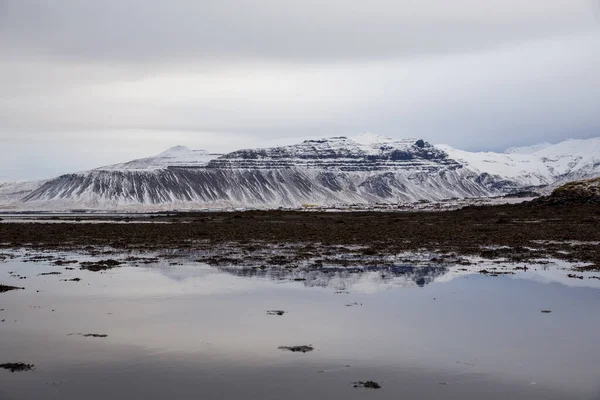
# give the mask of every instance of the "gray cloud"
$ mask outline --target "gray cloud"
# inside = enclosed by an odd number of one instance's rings
[[[507,43],[594,29],[597,23],[590,0],[504,0],[500,2],[483,2],[479,0],[414,0],[395,1],[313,0],[293,1],[271,0],[177,0],[171,1],[123,0],[90,1],[72,0],[42,1],[20,0],[4,0],[0,20],[2,43],[16,51],[25,50],[82,60],[114,62],[167,61],[196,59],[220,61],[244,58],[302,60],[313,62],[319,60],[364,59],[483,49]]]
[[[66,0],[46,1],[0,0],[0,145],[17,153],[36,147],[36,159],[25,162],[14,156],[0,161],[0,180],[8,176],[35,177],[141,156],[178,143],[223,151],[245,146],[259,146],[303,138],[373,131],[395,137],[416,136],[469,149],[499,149],[514,145],[600,135],[600,74],[600,27],[596,3],[583,0],[505,0],[497,3],[472,0],[369,1],[339,0],[320,1],[244,0],[196,1],[114,0],[94,1]],[[67,162],[57,162],[57,148],[84,155]]]

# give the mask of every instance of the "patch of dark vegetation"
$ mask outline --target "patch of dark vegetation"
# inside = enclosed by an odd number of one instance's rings
[[[284,265],[289,263],[289,260],[284,256],[277,255],[279,256],[274,256],[272,257],[268,260],[269,264],[274,265]]]
[[[80,268],[82,269],[91,271],[96,272],[103,271],[117,267],[123,264],[123,262],[112,259],[108,259],[106,260],[94,261],[80,262]]]
[[[515,273],[511,271],[498,271],[495,269],[491,270],[483,269],[484,270],[480,270],[479,273],[487,276],[496,277],[500,275],[514,275]]]
[[[212,257],[207,257],[201,258],[197,261],[202,262],[204,262],[210,265],[215,266],[238,265],[241,263],[241,260],[236,258],[220,256],[210,256]]]
[[[380,389],[381,385],[377,382],[375,381],[369,380],[367,381],[363,381],[353,382],[353,387],[356,388],[361,388],[376,389]]]
[[[53,262],[54,265],[61,266],[65,265],[74,264],[78,263],[78,261],[74,260],[64,260],[60,259]]]
[[[159,258],[155,257],[144,257],[130,256],[125,259],[126,262],[138,264],[150,264],[159,262]]]
[[[573,274],[571,274],[571,273],[567,275],[568,278],[577,279],[583,280],[584,278],[584,276]]]
[[[34,364],[29,364],[21,362],[16,362],[18,363],[4,363],[0,364],[0,368],[4,369],[9,370],[13,373],[15,372],[19,372],[30,371],[34,369]]]
[[[0,262],[6,261],[6,260],[10,259],[14,259],[16,256],[13,254],[4,253],[0,253]]]
[[[584,272],[600,272],[600,265],[589,265],[587,266],[575,267],[574,269],[575,271]]]
[[[61,272],[45,272],[47,273],[42,273],[38,274],[39,276],[56,275],[60,275],[63,273]]]
[[[361,249],[361,253],[366,256],[372,256],[377,254],[377,250],[374,248],[363,248],[365,249]]]
[[[267,313],[267,315],[274,315],[281,316],[285,314],[285,311],[283,310],[268,310]]]
[[[22,280],[27,279],[27,277],[25,276],[20,275],[12,271],[9,271],[9,276],[13,278],[16,278]]]
[[[21,290],[25,289],[23,287],[19,287],[7,285],[0,284],[0,293],[9,292],[7,291],[16,290]]]
[[[54,260],[55,258],[54,256],[40,255],[34,255],[36,256],[31,256],[23,259],[23,262],[37,262],[35,263],[41,262],[45,262]]]
[[[505,198],[532,198],[539,197],[540,193],[530,190],[523,190],[525,191],[521,191],[513,192],[503,196]]]
[[[297,346],[283,346],[277,347],[281,350],[285,350],[293,352],[299,352],[306,353],[314,350],[314,347],[311,345],[299,345]]]
[[[109,336],[106,334],[89,333],[83,334],[85,333],[70,333],[72,334],[68,334],[68,336],[78,335],[79,336],[97,338],[105,338]]]

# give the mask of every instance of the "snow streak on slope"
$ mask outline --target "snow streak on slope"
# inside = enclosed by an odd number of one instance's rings
[[[512,147],[504,151],[505,154],[532,154],[536,152],[544,149],[553,145],[547,142],[544,142],[539,144],[529,146],[517,147]]]

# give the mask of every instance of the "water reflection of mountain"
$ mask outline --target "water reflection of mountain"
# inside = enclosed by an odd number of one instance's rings
[[[433,282],[438,278],[448,273],[448,268],[441,266],[422,266],[418,267],[406,265],[389,266],[341,267],[305,268],[257,267],[244,267],[236,266],[218,267],[218,269],[232,275],[251,278],[264,278],[279,281],[296,281],[301,282],[308,287],[332,288],[336,290],[347,290],[359,288],[366,290],[380,290],[387,286],[392,287],[422,287]]]

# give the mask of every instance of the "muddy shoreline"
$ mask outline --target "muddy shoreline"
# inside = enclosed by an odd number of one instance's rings
[[[28,248],[40,250],[88,250],[92,252],[99,248],[134,251],[176,250],[205,252],[209,255],[203,260],[215,265],[240,262],[246,258],[258,264],[281,265],[317,255],[332,258],[346,247],[361,246],[352,251],[368,258],[382,259],[391,254],[426,251],[461,256],[476,256],[492,259],[504,258],[509,262],[518,263],[549,257],[566,261],[587,263],[587,271],[600,269],[600,208],[596,205],[534,205],[526,203],[519,205],[472,207],[447,212],[312,212],[266,211],[184,213],[131,219],[116,217],[114,221],[129,221],[129,223],[60,224],[39,222],[25,223],[8,223],[0,225],[0,249]],[[289,244],[296,245],[289,257],[273,256],[269,250],[274,246],[284,247]]]

